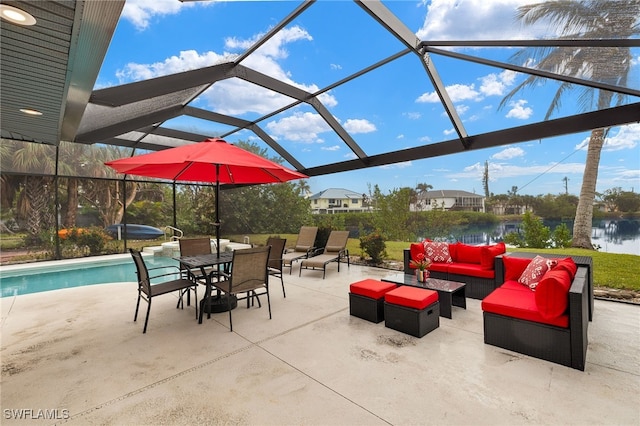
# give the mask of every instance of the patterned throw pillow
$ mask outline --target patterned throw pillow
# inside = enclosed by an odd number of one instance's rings
[[[529,287],[533,291],[535,291],[536,287],[546,272],[551,269],[557,264],[557,260],[547,259],[541,256],[537,255],[529,264],[524,271],[518,280],[518,282]]]
[[[452,263],[452,259],[449,252],[449,244],[445,242],[431,242],[425,241],[423,243],[425,251],[425,256],[433,262],[436,263]]]

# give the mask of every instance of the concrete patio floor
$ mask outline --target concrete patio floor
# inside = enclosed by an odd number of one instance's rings
[[[291,275],[285,275],[286,300],[276,279],[271,281],[273,319],[269,321],[266,307],[246,309],[244,303],[233,311],[234,332],[228,330],[228,313],[215,314],[198,326],[193,306],[175,310],[176,298],[172,295],[154,298],[147,334],[142,334],[144,316],[132,322],[137,292],[135,283],[106,284],[2,298],[1,387],[2,424],[153,425],[240,424],[308,425],[439,424],[470,425],[562,424],[601,424],[640,425],[640,306],[597,300],[590,328],[586,370],[582,372],[484,344],[480,301],[467,299],[467,310],[453,307],[453,319],[440,318],[440,327],[419,339],[349,315],[348,284],[367,277],[380,278],[393,271],[359,266],[342,266],[340,272],[331,264],[323,281],[321,271],[304,270],[299,278],[297,266]]]

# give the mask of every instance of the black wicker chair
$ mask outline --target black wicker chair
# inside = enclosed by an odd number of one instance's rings
[[[568,296],[569,328],[560,327],[487,312],[483,312],[484,324],[484,339],[485,343],[580,370],[584,371],[588,344],[589,302],[588,269],[579,266],[569,291]],[[504,282],[504,270],[501,256],[497,257],[496,279]]]

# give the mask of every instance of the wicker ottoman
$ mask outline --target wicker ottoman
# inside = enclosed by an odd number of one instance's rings
[[[390,291],[385,294],[384,308],[385,326],[404,333],[412,335],[416,337],[422,337],[431,331],[439,327],[439,311],[438,293],[435,291],[409,286],[402,286]]]
[[[376,323],[381,322],[384,318],[384,296],[387,292],[396,288],[396,284],[384,282],[372,279],[367,279],[350,284],[349,296],[350,312],[351,315]]]

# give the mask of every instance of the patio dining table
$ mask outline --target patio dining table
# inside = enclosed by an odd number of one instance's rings
[[[210,318],[213,307],[218,312],[222,312],[228,310],[228,304],[226,298],[231,296],[222,296],[219,291],[214,301],[212,295],[213,279],[217,277],[220,266],[226,273],[230,270],[233,258],[233,252],[223,252],[218,255],[217,253],[183,256],[173,258],[188,270],[199,269],[205,279],[206,289],[199,315],[198,324],[202,323],[204,308],[208,306],[208,318]],[[218,267],[209,273],[205,270],[212,267]]]

